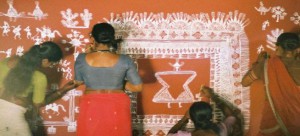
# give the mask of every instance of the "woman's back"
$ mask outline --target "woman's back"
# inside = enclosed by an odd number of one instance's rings
[[[107,68],[115,66],[118,62],[120,57],[120,55],[112,53],[107,51],[108,52],[95,52],[87,54],[85,59],[86,59],[87,64],[93,67],[109,67]]]
[[[91,56],[88,54],[80,54],[77,58],[75,65],[76,80],[83,81],[88,89],[123,89],[124,87],[124,80],[126,79],[133,83],[133,84],[137,84],[141,83],[141,80],[136,70],[136,68],[133,62],[128,56],[124,55],[119,55],[105,56],[107,57],[101,56],[99,56],[104,58],[102,58],[97,58],[92,52]],[[90,57],[95,57],[93,58]]]

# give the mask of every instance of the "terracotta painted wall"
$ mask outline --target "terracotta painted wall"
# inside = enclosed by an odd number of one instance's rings
[[[140,26],[130,33],[125,31],[130,29],[118,28],[118,34],[126,39],[122,53],[128,54],[135,58],[146,87],[144,92],[138,95],[134,94],[136,115],[143,115],[144,121],[147,115],[150,115],[149,122],[155,114],[161,119],[176,119],[180,117],[192,102],[182,102],[181,108],[179,102],[174,101],[169,104],[154,102],[153,97],[162,87],[156,74],[162,73],[167,74],[174,73],[172,66],[179,58],[179,64],[184,64],[176,74],[184,71],[193,76],[193,72],[198,74],[188,85],[188,91],[196,95],[201,84],[209,85],[218,89],[218,93],[232,97],[228,98],[242,109],[247,117],[247,135],[251,136],[256,134],[258,130],[264,96],[262,82],[256,82],[249,88],[242,88],[237,82],[255,60],[258,53],[263,49],[273,54],[274,41],[280,33],[291,31],[300,33],[300,0],[272,0],[268,1],[252,0],[148,0],[58,0],[45,1],[0,0],[0,59],[16,54],[22,54],[22,48],[27,49],[42,40],[51,40],[60,44],[65,51],[65,57],[59,68],[46,71],[49,75],[50,88],[63,83],[73,78],[73,71],[74,53],[83,52],[83,48],[88,44],[88,35],[94,23],[110,20],[117,26]],[[42,110],[47,121],[46,125],[50,135],[75,135],[76,128],[74,124],[78,110],[77,103],[84,87],[80,87],[54,103],[58,105],[50,105]],[[230,66],[232,74],[237,74],[231,77],[228,85],[217,86],[219,80],[212,74],[219,73],[211,69],[218,70],[218,61],[214,61],[210,58],[221,59],[228,56],[215,57],[227,53],[222,50],[225,46],[233,46],[225,48],[230,50],[229,56],[231,61],[235,61],[244,68],[238,68],[234,65]],[[216,39],[209,37],[200,37],[210,35],[202,33],[196,26],[192,26],[187,29],[181,29],[181,23],[185,27],[193,21],[200,18],[205,20],[197,22],[208,24],[217,23],[220,27],[240,26],[239,31],[231,31],[207,26],[205,32],[212,34],[228,34],[229,40],[221,36]],[[173,97],[178,96],[183,88],[177,84],[183,84],[189,76],[179,78],[170,76],[162,79],[171,85]],[[151,44],[157,49],[170,49],[183,45],[182,52],[170,54],[166,53],[146,53],[142,51],[137,54],[139,48],[151,51]],[[61,21],[67,20],[62,13],[70,10],[72,15],[79,14],[72,21],[79,21],[73,26],[68,26]],[[141,34],[151,31],[145,25],[147,20],[159,31],[153,32],[156,38],[150,38]],[[184,49],[201,47],[204,51],[209,44],[211,50],[216,49],[211,53],[207,51],[194,53],[193,51],[184,51]],[[155,20],[160,17],[167,20],[167,29],[155,25]],[[185,33],[192,34],[187,38],[172,36],[172,27],[176,35]],[[31,13],[38,7],[44,13],[40,16],[36,15],[36,19]],[[80,15],[87,11],[91,14],[90,19],[81,20]],[[160,131],[151,131],[152,135],[162,135],[166,130]],[[222,90],[221,86],[228,86],[237,90],[230,91],[226,89]],[[118,20],[116,13],[123,17],[120,22],[109,19]],[[13,16],[14,11],[9,13],[9,9],[15,9],[17,14]],[[199,15],[207,15],[208,18],[195,17]],[[120,23],[127,21],[133,23],[125,25]],[[166,32],[167,38],[161,36],[162,32]],[[50,31],[54,35],[47,35],[46,30]],[[268,10],[264,12],[260,6],[264,7]],[[59,105],[63,106],[67,110],[64,111]],[[58,70],[60,74],[52,75]],[[149,131],[145,130],[147,135],[151,135]],[[54,111],[57,107],[59,115]],[[221,64],[227,68],[229,65]],[[167,16],[172,18],[168,20]],[[160,48],[164,46],[169,48]],[[168,122],[169,126],[173,124]]]

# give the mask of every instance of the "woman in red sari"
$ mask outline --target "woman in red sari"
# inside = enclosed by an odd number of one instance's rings
[[[262,52],[258,57],[257,61],[253,64],[251,69],[245,74],[241,82],[243,86],[250,86],[252,82],[259,79],[263,80],[266,87],[266,98],[265,105],[261,122],[259,135],[278,136],[300,136],[300,89],[300,41],[298,35],[294,33],[283,33],[278,37],[276,45],[277,44],[276,55],[272,56],[268,56],[266,52]]]
[[[80,84],[84,83],[86,88],[84,94],[80,99],[80,105],[79,103],[80,110],[77,125],[77,136],[132,136],[131,123],[130,98],[124,91],[124,89],[134,92],[140,92],[142,89],[142,81],[137,71],[136,66],[133,61],[129,56],[122,54],[116,54],[114,50],[117,50],[117,44],[121,40],[115,39],[115,30],[109,23],[101,23],[94,25],[91,34],[92,46],[88,53],[83,53],[78,56],[75,63],[75,84]]]

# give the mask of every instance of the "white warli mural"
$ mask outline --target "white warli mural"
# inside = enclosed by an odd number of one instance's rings
[[[279,36],[281,34],[285,31],[282,29],[277,28],[277,29],[271,31],[271,34],[268,34],[267,37],[267,43],[269,43],[265,46],[268,48],[274,51],[276,50],[276,43],[277,39]]]
[[[260,45],[257,49],[257,54],[259,54],[263,51],[265,50],[263,46],[264,45]]]
[[[255,7],[256,11],[260,12],[260,15],[267,15],[265,14],[271,10],[271,7],[265,7],[263,2],[262,1],[258,4],[261,5],[259,7]]]
[[[85,52],[85,48],[88,43],[90,42],[89,39],[85,38],[85,36],[80,32],[76,30],[73,30],[72,28],[71,33],[70,33],[65,36],[69,39],[68,40],[64,39],[62,41],[63,44],[68,44],[72,46],[69,46],[65,47],[65,51],[70,51],[71,48],[74,48],[74,54],[73,52],[74,60],[76,60],[76,59],[79,54],[80,53]]]
[[[12,48],[8,48],[10,49],[0,51],[0,54],[5,54],[7,59],[9,57],[11,56]]]
[[[4,12],[0,12],[0,16],[4,16],[9,17],[10,21],[16,21],[18,17],[19,18],[34,18],[36,20],[40,20],[45,18],[49,15],[48,14],[43,12],[39,5],[39,2],[37,1],[33,2],[35,3],[35,8],[32,12],[28,12],[27,15],[24,11],[18,12],[17,9],[15,9],[13,5],[14,3],[14,1],[12,0],[7,0],[8,8],[7,12],[6,13]]]
[[[266,27],[270,26],[270,22],[267,20],[263,22],[262,26],[262,30],[266,30]]]
[[[140,58],[153,59],[172,58],[176,62],[170,62],[165,66],[170,66],[170,70],[166,71],[159,71],[155,73],[155,77],[163,87],[158,90],[154,90],[156,94],[151,101],[155,103],[163,103],[172,110],[171,103],[177,103],[179,108],[184,103],[190,103],[201,100],[200,94],[192,94],[188,85],[200,74],[190,70],[180,70],[181,66],[184,66],[184,59],[210,59],[210,86],[214,88],[216,92],[232,102],[241,109],[245,118],[246,130],[249,126],[249,118],[250,114],[249,109],[250,102],[249,97],[249,88],[244,88],[240,86],[240,81],[242,76],[248,70],[249,56],[249,50],[248,39],[243,29],[250,23],[245,14],[234,11],[228,13],[218,12],[191,14],[181,12],[173,13],[142,13],[126,12],[119,14],[112,13],[109,18],[104,18],[107,22],[112,23],[116,30],[116,36],[121,37],[125,40],[118,53],[127,54],[136,60]],[[12,36],[16,41],[25,38],[33,41],[36,45],[48,40],[52,40],[58,37],[62,37],[61,42],[66,45],[65,51],[69,51],[74,47],[74,61],[80,52],[84,52],[89,40],[77,29],[89,29],[93,14],[87,9],[83,9],[82,13],[73,13],[72,9],[70,8],[60,12],[62,18],[60,21],[62,25],[71,31],[65,37],[58,30],[54,30],[49,26],[35,27],[9,24],[20,19],[33,19],[37,21],[47,18],[49,15],[43,11],[39,4],[39,1],[34,1],[35,8],[30,11],[19,11],[14,6],[14,0],[7,0],[7,11],[0,11],[0,17],[7,17],[10,21],[4,21],[0,26],[2,33],[2,37]],[[79,108],[75,103],[75,98],[82,96],[82,90],[73,89],[66,94],[61,100],[68,104],[53,103],[46,106],[42,111],[45,115],[45,124],[48,134],[56,134],[57,127],[62,126],[66,126],[68,132],[76,132],[76,123],[75,114],[79,113]],[[133,128],[145,133],[155,135],[161,133],[166,133],[177,121],[181,119],[182,115],[164,115],[160,114],[148,115],[138,115],[137,110],[137,94],[128,92],[132,102]],[[190,76],[182,86],[184,89],[181,95],[177,98],[170,97],[172,92],[168,90],[168,83],[161,77],[161,75],[178,75],[185,74]],[[261,16],[265,16],[269,15],[278,23],[285,18],[287,14],[284,7],[275,5],[266,5],[260,0],[259,6],[254,8]],[[277,37],[285,30],[279,28],[270,30],[266,40],[267,42],[266,48],[275,50],[275,44]],[[61,60],[60,66],[57,70],[63,73],[64,80],[72,80],[72,75],[71,62],[67,60]],[[22,57],[24,50],[23,46],[19,45],[15,49],[11,48],[0,50],[0,54],[4,54],[5,58],[15,54]],[[299,12],[294,12],[289,19],[296,25],[300,25],[300,17]],[[262,31],[268,30],[271,20],[264,20],[261,27]],[[215,109],[215,121],[222,117],[219,113],[219,109]],[[257,54],[265,50],[264,45],[257,46]],[[67,115],[58,120],[53,119],[63,114]],[[193,127],[193,124],[189,123],[187,127]]]
[[[248,51],[248,39],[245,34],[244,28],[249,22],[245,14],[235,11],[227,13],[218,12],[194,14],[178,13],[169,13],[165,15],[164,13],[141,13],[127,12],[120,14],[112,14],[110,19],[105,18],[106,21],[112,24],[116,29],[116,36],[121,37],[125,40],[121,46],[120,53],[129,55],[135,59],[144,58],[151,59],[172,58],[178,61],[170,63],[174,70],[157,72],[154,74],[158,81],[163,87],[159,90],[153,90],[157,94],[151,99],[156,103],[165,103],[171,109],[170,103],[178,103],[180,108],[181,103],[191,103],[201,98],[195,94],[191,94],[188,85],[198,74],[193,71],[187,70],[183,71],[179,68],[185,63],[179,59],[195,59],[210,58],[210,86],[214,88],[218,93],[241,108],[245,116],[246,126],[247,130],[249,122],[249,88],[245,88],[241,87],[240,82],[242,76],[248,69],[249,56]],[[133,117],[134,128],[141,131],[155,135],[162,132],[166,134],[169,129],[173,125],[180,119],[182,115],[137,115]],[[169,74],[187,74],[191,75],[186,81],[183,86],[184,90],[179,98],[174,98],[168,97],[171,92],[167,90],[168,84],[159,76]],[[216,111],[216,118],[220,117]]]
[[[179,59],[176,59],[176,62],[171,66],[175,69],[171,71],[156,72],[155,75],[155,76],[159,83],[163,86],[155,95],[152,100],[153,102],[158,103],[166,103],[168,104],[168,108],[171,108],[171,103],[178,103],[179,107],[183,107],[181,105],[181,103],[191,103],[195,101],[194,98],[194,96],[191,91],[188,85],[192,82],[197,75],[198,74],[194,71],[182,71],[181,72],[180,67],[184,65],[184,63],[179,63]],[[170,87],[168,83],[164,81],[164,79],[160,76],[164,76],[165,75],[189,75],[191,76],[187,79],[186,80],[182,87],[183,87],[184,91],[176,98],[173,98],[170,91],[167,89]],[[199,100],[200,99],[196,100],[199,101]]]
[[[261,6],[257,7],[254,7],[255,10],[261,13],[259,14],[263,16],[265,15],[269,12],[271,12],[271,17],[275,19],[276,23],[279,23],[280,20],[284,20],[284,17],[288,15],[287,14],[285,11],[285,8],[281,6],[268,7],[264,6],[263,0],[262,2],[261,0],[259,4]],[[266,38],[267,45],[263,46],[264,45],[259,45],[259,47],[257,49],[257,54],[258,54],[262,51],[264,51],[265,46],[267,48],[268,48],[272,50],[273,51],[275,51],[276,47],[275,43],[276,43],[277,38],[280,34],[284,32],[284,30],[281,30],[278,28],[274,30],[271,30],[270,34],[267,35],[267,40]],[[294,12],[291,16],[290,19],[294,24],[299,25],[300,25],[300,16],[298,12]],[[268,20],[264,20],[266,21],[262,22],[262,31],[265,31],[270,25],[270,21]]]
[[[90,24],[90,20],[92,20],[92,13],[90,13],[88,9],[84,9],[82,13],[78,14],[79,13],[73,13],[71,9],[69,8],[65,11],[61,11],[62,18],[61,22],[63,25],[64,26],[68,28],[89,28]],[[82,22],[83,20],[83,24],[82,26],[78,26],[79,22],[76,20],[78,17],[79,15],[81,19]]]
[[[294,24],[299,25],[300,25],[300,14],[298,12],[294,12],[292,17],[290,17],[290,19]]]
[[[57,34],[60,37],[62,37],[61,33],[57,30],[53,30],[49,27],[48,26],[44,26],[41,28],[36,28],[36,32],[38,33],[31,38],[36,39],[36,44],[37,43],[38,43],[37,41],[52,41],[56,36]]]
[[[76,115],[79,111],[78,108],[80,108],[76,105],[75,104],[75,99],[76,97],[80,97],[82,94],[82,92],[83,91],[74,89],[70,91],[60,99],[64,102],[68,104],[61,104],[53,103],[45,106],[42,111],[44,114],[46,118],[44,118],[44,125],[46,126],[48,135],[49,134],[55,134],[56,132],[56,127],[61,126],[67,126],[67,132],[76,132],[76,124],[75,113]],[[65,113],[67,115],[61,118],[64,118],[61,120],[54,120],[51,118],[59,116],[61,113]],[[67,105],[68,109],[64,107]]]
[[[8,32],[12,31],[10,29],[10,24],[9,26],[8,22],[4,21],[4,22],[3,26],[0,26],[0,27],[2,30],[2,36],[8,36]]]
[[[57,30],[53,30],[48,26],[37,27],[35,29],[35,33],[33,34],[31,29],[29,25],[24,28],[23,29],[21,25],[15,26],[10,25],[8,22],[4,21],[2,26],[0,26],[0,27],[2,30],[2,36],[4,36],[8,37],[10,33],[12,33],[15,40],[20,40],[23,38],[21,37],[26,37],[26,38],[31,40],[34,41],[34,44],[37,45],[45,41],[51,41],[57,37],[62,37],[61,33]],[[22,33],[23,31],[23,35],[27,35],[26,36],[22,36]],[[25,32],[25,34],[24,33]]]
[[[18,46],[16,52],[17,57],[18,56],[22,56],[24,53],[24,47],[22,46]]]
[[[276,22],[280,22],[279,21],[284,19],[284,17],[288,14],[285,12],[285,8],[284,8],[280,6],[275,6],[277,7],[273,7],[271,11],[273,14],[272,13],[272,18],[276,19]]]

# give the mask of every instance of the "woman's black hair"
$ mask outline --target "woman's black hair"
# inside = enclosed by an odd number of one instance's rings
[[[217,134],[219,134],[220,130],[216,124],[212,122],[212,113],[213,111],[211,107],[208,103],[200,101],[201,102],[194,102],[191,106],[189,110],[190,117],[194,124],[196,130],[207,130],[211,129],[212,130]]]
[[[94,25],[91,34],[93,38],[94,38],[97,43],[100,43],[108,45],[109,47],[113,47],[116,51],[118,48],[118,44],[123,40],[121,39],[115,39],[115,30],[111,24],[107,23],[99,23]]]
[[[281,48],[287,51],[292,51],[300,47],[300,42],[299,37],[296,33],[286,32],[287,33],[282,33],[277,39],[276,45],[279,46],[283,47]]]
[[[63,54],[61,49],[58,45],[53,42],[45,42],[40,45],[35,45],[30,48],[27,52],[25,52],[23,56],[21,56],[17,64],[11,69],[3,82],[5,90],[4,94],[7,95],[15,95],[20,94],[28,88],[31,82],[32,77],[35,70],[41,66],[41,63],[43,59],[47,59],[51,62],[56,62],[60,60],[62,58]]]

